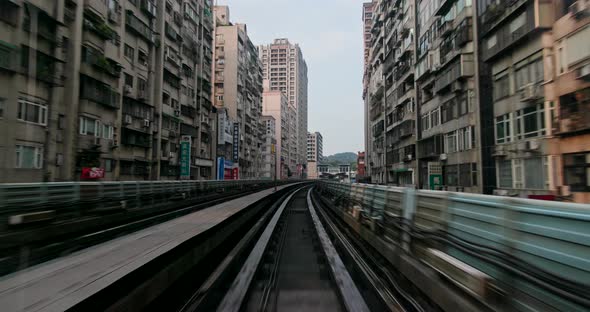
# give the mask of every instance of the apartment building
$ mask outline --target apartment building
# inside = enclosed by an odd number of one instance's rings
[[[417,141],[414,153],[418,163],[413,167],[408,157],[408,170],[418,171],[413,183],[422,188],[539,198],[589,202],[588,170],[590,166],[587,110],[589,100],[588,77],[590,52],[587,47],[590,31],[587,1],[492,0],[416,1],[415,25],[416,33],[414,60],[406,59],[414,69],[415,111],[411,105],[395,109],[403,96],[412,97],[412,86],[408,83],[400,89],[398,83],[404,80],[406,62],[400,62],[396,58],[413,55],[403,50],[406,46],[411,50],[411,31],[399,27],[399,20],[412,19],[405,14],[413,1],[374,1],[369,72],[365,99],[369,106],[369,127],[365,130],[372,137],[366,153],[373,183],[402,184],[396,174],[398,160],[404,156],[413,136],[411,127],[394,131],[401,115],[402,120],[416,118],[415,131]],[[384,177],[382,166],[382,130],[386,132],[386,162],[391,174]],[[407,133],[410,142],[406,145],[401,136]],[[381,80],[384,76],[386,92],[383,96]],[[390,147],[401,152],[390,156]],[[381,122],[385,117],[385,130]]]
[[[264,126],[264,138],[262,148],[262,159],[261,178],[266,179],[280,179],[280,172],[278,175],[276,166],[278,162],[277,153],[277,145],[276,128],[277,122],[273,116],[263,115],[261,119]]]
[[[390,2],[384,7],[385,20],[383,25],[384,33],[384,48],[383,75],[385,79],[385,101],[386,153],[387,183],[400,186],[415,185],[416,181],[416,92],[414,85],[415,43],[415,0],[405,0],[404,1]]]
[[[209,0],[173,1],[165,5],[152,1],[79,0],[55,1],[2,1],[0,2],[1,52],[2,56],[0,79],[5,87],[0,90],[0,128],[3,134],[0,144],[2,182],[62,181],[96,179],[115,180],[180,179],[178,147],[181,135],[190,136],[192,154],[185,153],[183,178],[211,179],[213,151],[207,141],[206,128],[210,128],[210,88],[199,77],[211,73],[211,50],[206,48],[212,39],[212,23]],[[182,34],[181,29],[191,30]]]
[[[240,179],[247,179],[259,177],[262,160],[260,150],[262,143],[263,126],[259,120],[262,113],[262,69],[257,49],[253,44],[247,34],[247,28],[245,24],[231,23],[229,10],[228,6],[215,6],[216,25],[215,40],[214,106],[227,108],[228,118],[234,121],[234,131],[233,162],[238,164]]]
[[[275,121],[275,128],[274,132],[276,143],[276,153],[278,156],[278,161],[276,169],[276,175],[282,179],[287,179],[289,171],[294,173],[296,160],[291,161],[291,155],[290,150],[291,144],[291,129],[295,122],[295,116],[291,114],[290,105],[289,105],[287,96],[282,92],[278,90],[272,91],[268,90],[268,82],[266,79],[265,84],[265,90],[263,94],[263,116],[272,116]]]
[[[370,121],[369,117],[370,105],[370,99],[368,95],[368,88],[370,80],[370,51],[372,35],[371,30],[372,28],[373,2],[367,2],[363,4],[362,20],[363,24],[363,48],[364,52],[363,87],[362,92],[364,111],[363,125],[365,130],[364,133],[364,141],[365,151],[369,151],[371,149],[370,130]],[[367,173],[370,172],[370,162],[367,165]]]
[[[323,138],[320,132],[314,132],[312,133],[308,133],[307,138],[307,152],[308,174],[308,178],[313,179],[317,179],[319,176],[318,165],[322,162],[323,158]]]
[[[294,108],[296,117],[295,132],[291,134],[295,136],[295,141],[291,146],[290,151],[292,155],[291,159],[295,160],[296,172],[297,176],[303,176],[307,167],[306,156],[308,100],[308,91],[307,66],[301,50],[298,44],[293,44],[284,38],[276,39],[271,44],[258,46],[259,52],[263,67],[263,78],[269,80],[269,87],[270,91],[280,91],[286,94],[290,106]]]
[[[416,84],[419,91],[418,111],[419,121],[417,125],[419,138],[417,151],[420,175],[418,187],[425,188],[478,193],[482,191],[481,170],[481,143],[478,137],[482,132],[479,116],[481,111],[475,94],[476,84],[476,61],[474,36],[475,32],[473,17],[474,8],[471,1],[420,1],[417,18],[418,31],[416,73]]]
[[[370,76],[365,97],[368,104],[369,124],[366,130],[369,134],[369,144],[367,150],[369,154],[370,173],[372,182],[382,184],[387,183],[386,178],[385,149],[385,97],[384,74],[383,70],[385,30],[383,26],[384,22],[387,17],[386,6],[391,2],[379,0],[373,2],[372,12],[371,43],[369,51],[369,60],[367,65]]]
[[[550,86],[553,88],[549,98],[554,104],[554,110],[549,114],[551,118],[551,129],[557,138],[553,142],[551,153],[556,155],[553,167],[557,177],[553,179],[557,195],[582,203],[590,203],[590,51],[588,43],[590,36],[590,4],[586,1],[570,1],[557,2],[553,11],[556,15],[556,20],[553,26],[553,53],[555,65]],[[546,72],[551,72],[550,66],[546,66]]]

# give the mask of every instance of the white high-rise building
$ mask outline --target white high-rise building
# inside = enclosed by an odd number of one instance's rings
[[[269,91],[282,91],[287,97],[289,106],[295,109],[296,117],[296,144],[290,149],[294,154],[296,161],[296,176],[303,174],[303,168],[307,168],[307,160],[306,155],[307,145],[307,122],[308,118],[307,101],[308,103],[307,90],[308,81],[307,76],[307,66],[300,48],[298,44],[292,44],[286,39],[275,39],[272,44],[259,46],[259,53],[263,66],[263,73],[264,79],[269,79]]]

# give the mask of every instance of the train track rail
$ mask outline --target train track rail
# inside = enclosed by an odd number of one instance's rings
[[[304,310],[325,311],[433,311],[412,296],[381,261],[370,253],[359,239],[351,236],[337,220],[313,198],[311,187],[304,186],[285,195],[264,213],[220,263],[209,277],[178,311],[300,311]]]

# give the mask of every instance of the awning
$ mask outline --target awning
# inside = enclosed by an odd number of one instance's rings
[[[18,48],[17,46],[7,42],[0,40],[0,46],[2,46],[10,49],[17,50]]]

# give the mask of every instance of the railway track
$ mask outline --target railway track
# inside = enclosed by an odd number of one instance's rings
[[[353,237],[313,198],[311,187],[304,186],[285,195],[271,207],[247,232],[207,279],[192,295],[178,311],[373,311],[432,311],[405,291],[404,287],[380,260],[364,250],[362,242]]]

